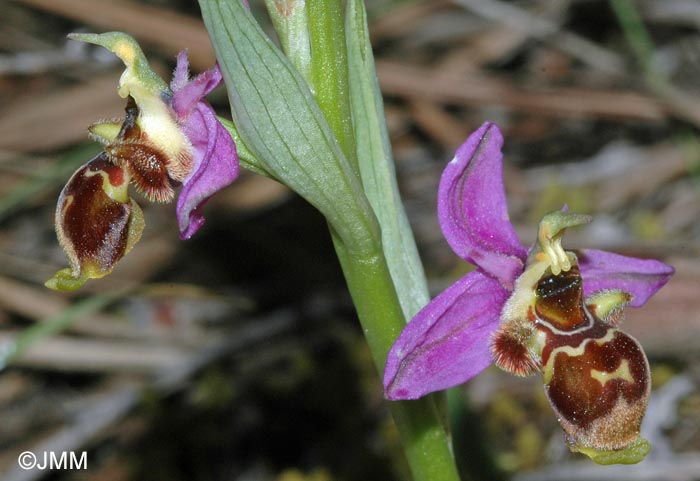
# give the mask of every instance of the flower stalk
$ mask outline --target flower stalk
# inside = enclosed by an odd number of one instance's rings
[[[362,121],[352,117],[350,90],[358,85],[349,86],[349,75],[342,4],[339,0],[309,0],[309,22],[311,45],[312,90],[344,153],[360,176],[353,127]],[[331,229],[334,246],[375,364],[379,372],[383,372],[387,354],[405,323],[403,311],[385,255],[388,249],[402,250],[401,244],[384,245],[385,235],[378,240],[373,255],[369,258],[357,257]],[[411,471],[416,481],[439,480],[446,481],[459,479],[447,434],[440,421],[439,414],[432,399],[426,398],[419,401],[391,403],[390,409],[400,434]],[[376,213],[377,203],[371,203]],[[378,158],[377,162],[387,162],[382,158]],[[380,217],[380,227],[385,228]]]
[[[311,87],[315,97],[355,175],[359,176],[355,147],[349,97],[347,53],[345,33],[343,2],[339,0],[308,0],[309,34],[311,53]]]
[[[308,8],[306,0],[265,0],[266,7],[278,36],[282,50],[295,66],[305,79],[310,80],[312,75],[311,64],[311,50],[308,23]]]

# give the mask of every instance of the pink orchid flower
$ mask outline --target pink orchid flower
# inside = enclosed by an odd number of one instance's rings
[[[673,275],[673,268],[657,260],[639,259],[597,250],[563,251],[560,238],[565,228],[589,222],[591,218],[562,211],[547,215],[540,225],[539,246],[529,250],[521,244],[508,217],[502,174],[502,133],[494,123],[485,123],[461,146],[442,174],[438,196],[438,215],[443,234],[456,254],[478,268],[457,281],[425,306],[407,325],[390,350],[384,374],[385,396],[391,400],[413,399],[464,383],[495,362],[500,367],[519,376],[543,371],[546,394],[562,425],[570,448],[585,453],[598,463],[639,462],[650,448],[638,434],[648,399],[650,385],[648,363],[638,343],[616,327],[623,306],[641,307]]]

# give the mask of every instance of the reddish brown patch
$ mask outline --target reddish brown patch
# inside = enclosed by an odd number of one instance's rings
[[[535,328],[546,335],[541,354],[541,361],[547,375],[551,375],[545,388],[546,394],[571,445],[606,450],[622,449],[637,439],[649,396],[650,388],[649,368],[644,352],[635,340],[599,318],[594,309],[588,309],[584,306],[582,282],[578,266],[556,276],[549,273],[539,280],[536,290],[535,312],[539,322],[535,321]],[[618,312],[609,317],[614,320]],[[626,369],[621,367],[626,361]],[[585,348],[579,353],[585,342]],[[608,341],[600,341],[607,337]]]
[[[109,197],[103,189],[104,178],[99,172],[105,172],[109,179],[124,178],[124,173],[120,167],[111,163],[104,151],[79,169],[71,178],[59,197],[56,224],[59,237],[74,264],[74,269],[90,261],[107,273],[124,254],[126,249],[131,208],[130,203],[121,203]]]
[[[126,180],[126,176],[124,170],[116,166],[112,166],[116,168],[108,169],[104,169],[108,176],[109,182],[113,187],[119,187],[123,185]]]
[[[560,416],[568,423],[579,429],[585,430],[595,421],[608,415],[623,400],[630,405],[646,404],[650,386],[648,366],[645,355],[637,342],[625,333],[616,330],[613,339],[600,345],[594,341],[587,344],[583,354],[576,356],[571,356],[564,352],[557,352],[555,356],[551,381],[546,387],[546,393],[552,405]],[[604,384],[591,377],[591,370],[607,373],[612,373],[620,367],[623,360],[627,361],[632,381],[615,378],[607,380]],[[643,413],[643,409],[636,419],[630,420],[623,429],[638,433]]]
[[[541,355],[543,365],[547,364],[550,356],[555,349],[565,346],[577,347],[587,339],[598,339],[602,338],[607,334],[609,326],[595,320],[593,324],[590,328],[588,328],[574,334],[566,335],[558,335],[540,324],[536,327],[545,333],[547,337],[546,342]]]
[[[583,306],[583,296],[582,283],[578,267],[574,266],[567,272],[562,272],[558,275],[546,275],[541,278],[536,288],[537,300],[535,306],[535,312],[539,318],[548,322],[559,330],[568,331],[576,329],[587,322]]]

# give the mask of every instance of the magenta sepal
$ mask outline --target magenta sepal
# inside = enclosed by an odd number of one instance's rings
[[[633,295],[629,305],[633,307],[641,307],[654,294],[669,281],[674,272],[674,268],[657,260],[651,259],[641,259],[598,250],[587,249],[578,252],[578,258],[579,266],[583,280],[584,294],[586,298],[595,293],[604,290],[620,290]]]
[[[479,271],[475,271],[466,275],[438,296],[421,310],[404,329],[389,353],[384,376],[385,393],[388,399],[416,399],[428,393],[461,384],[479,373],[492,363],[489,345],[489,338],[498,325],[501,308],[509,294],[497,280]]]
[[[218,65],[188,81],[188,64],[186,52],[178,54],[177,64],[171,84],[173,95],[172,107],[185,134],[191,143],[194,151],[192,172],[183,180],[183,188],[178,198],[176,210],[181,239],[188,239],[204,224],[204,218],[201,212],[202,207],[211,196],[234,181],[239,175],[239,165],[235,145],[229,133],[218,120],[212,107],[203,99],[221,83],[222,77]]]
[[[514,281],[522,271],[528,251],[522,246],[509,220],[502,176],[502,152],[503,138],[497,124],[486,122],[457,150],[455,157],[446,167],[441,178],[438,196],[438,216],[444,236],[457,255],[500,280],[505,288],[512,289]]]

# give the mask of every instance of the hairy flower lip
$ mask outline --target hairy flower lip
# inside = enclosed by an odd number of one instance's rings
[[[501,309],[513,289],[515,281],[524,270],[528,250],[521,245],[508,218],[504,186],[502,179],[502,136],[496,123],[486,122],[466,140],[443,172],[438,193],[438,217],[445,237],[457,255],[477,266],[477,270],[459,280],[423,308],[407,325],[389,352],[384,374],[385,395],[389,400],[417,399],[429,393],[464,383],[493,362],[488,339],[498,326]],[[630,306],[639,307],[669,280],[674,271],[672,267],[655,260],[638,259],[597,250],[581,250],[579,254],[579,266],[584,282],[584,293],[586,297],[603,290],[623,290],[631,295]],[[477,275],[486,286],[496,283],[503,294],[490,297],[464,287],[477,281]],[[461,354],[454,348],[459,345],[469,349],[469,354]]]

